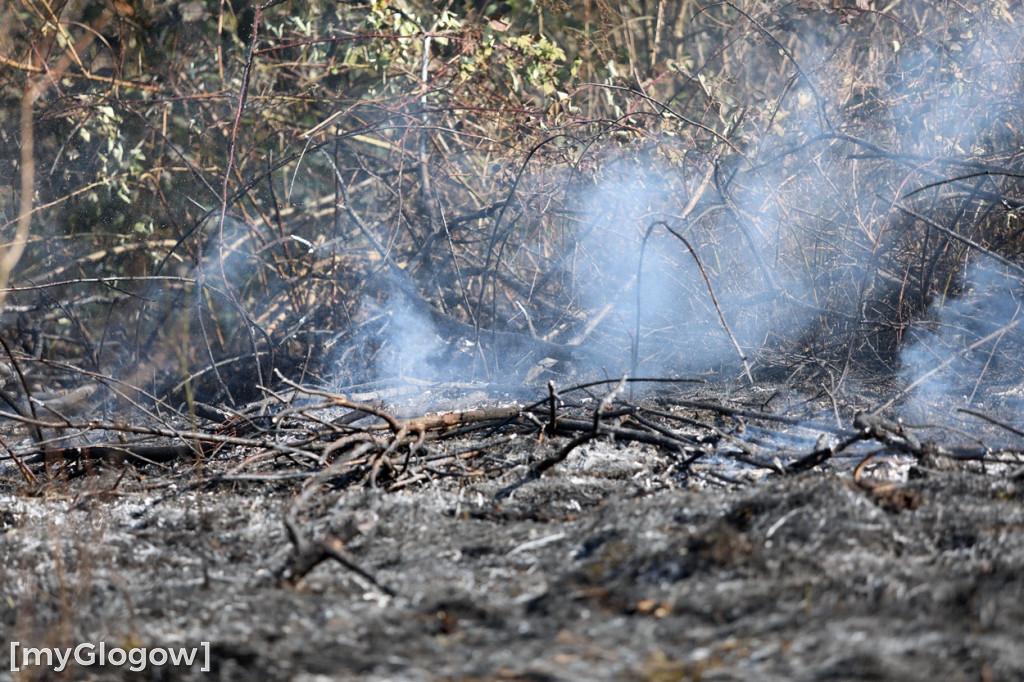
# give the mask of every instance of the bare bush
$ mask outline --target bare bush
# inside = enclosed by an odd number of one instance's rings
[[[966,264],[995,253],[1011,264],[1019,255],[1020,134],[1019,3],[1003,2],[940,9],[927,3],[897,2],[883,9],[802,3],[777,7],[755,2],[685,2],[588,3],[582,16],[555,2],[500,17],[417,5],[209,7],[201,3],[121,8],[93,31],[101,38],[74,51],[67,40],[96,18],[71,7],[9,13],[0,78],[15,93],[37,78],[49,85],[32,114],[37,135],[33,234],[8,293],[5,330],[20,365],[44,364],[52,388],[98,379],[125,399],[243,403],[281,375],[334,387],[417,373],[426,379],[474,378],[515,384],[596,371],[666,374],[781,370],[805,378],[896,368],[907,331],[940,299],[963,291]],[[46,44],[46,54],[15,47]]]

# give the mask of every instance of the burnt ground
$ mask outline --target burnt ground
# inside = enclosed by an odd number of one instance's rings
[[[211,673],[167,665],[132,674],[124,668],[76,668],[62,674],[27,667],[18,679],[721,680],[1020,680],[1024,676],[1024,489],[1011,451],[978,459],[898,454],[874,440],[803,473],[782,474],[712,454],[684,466],[678,455],[650,445],[590,441],[537,479],[497,502],[497,493],[569,440],[514,433],[498,438],[468,436],[434,445],[435,451],[477,443],[480,452],[462,463],[464,476],[439,471],[390,490],[366,487],[365,481],[329,480],[302,498],[300,479],[219,476],[248,454],[238,447],[196,464],[109,466],[55,485],[29,486],[14,471],[5,473],[0,503],[0,551],[3,557],[0,616],[7,639],[38,647],[106,641],[108,647],[174,647],[210,642]],[[344,539],[344,556],[395,593],[394,597],[336,561],[325,560],[293,584],[278,578],[295,553],[284,523],[290,508],[304,537]],[[855,483],[852,466],[868,452],[878,452],[879,466]],[[769,437],[733,423],[729,428],[765,449]],[[905,502],[887,505],[876,481],[889,481]],[[987,437],[1007,441],[996,429]]]

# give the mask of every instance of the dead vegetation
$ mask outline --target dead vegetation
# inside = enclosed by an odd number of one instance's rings
[[[0,392],[6,487],[23,494],[94,500],[139,495],[151,515],[194,494],[271,491],[273,534],[250,567],[276,588],[302,586],[323,562],[335,562],[375,595],[403,595],[357,521],[336,524],[331,504],[365,489],[396,497],[424,491],[475,497],[468,516],[489,521],[576,521],[544,492],[565,485],[576,455],[611,447],[647,454],[635,495],[737,487],[764,476],[804,483],[810,470],[849,473],[846,501],[908,516],[929,503],[915,479],[951,469],[1014,487],[1022,476],[1019,417],[1024,339],[1020,327],[1024,119],[1020,1],[936,3],[587,2],[580,13],[558,3],[339,5],[117,2],[97,16],[78,6],[26,1],[0,10],[0,115],[3,229]],[[751,569],[750,523],[775,535],[792,509],[764,521],[761,507],[737,507],[690,535],[683,561],[587,530],[579,566],[552,579],[588,605],[646,617],[669,616],[680,596],[635,595],[625,576]],[[713,661],[681,663],[656,651],[630,671],[696,679]],[[457,600],[437,607],[441,631],[490,616]],[[540,610],[565,601],[550,590],[532,603]]]
[[[971,292],[967,265],[989,264],[1019,278],[1020,75],[1017,2],[946,12],[909,3],[867,10],[804,3],[770,11],[756,4],[661,3],[646,7],[595,5],[584,17],[514,14],[511,27],[483,16],[375,10],[358,25],[345,7],[300,18],[286,4],[219,17],[204,10],[175,28],[176,9],[162,6],[93,19],[113,37],[74,56],[35,107],[40,169],[49,168],[30,213],[35,222],[23,265],[8,288],[4,324],[13,363],[45,385],[41,399],[89,382],[119,409],[160,399],[187,415],[191,400],[242,407],[281,376],[334,390],[409,374],[415,364],[423,379],[540,384],[601,372],[677,376],[710,370],[784,375],[841,389],[847,376],[899,369],[901,350],[940,313],[942,302]],[[64,27],[35,5],[8,29],[36,48]],[[1,75],[14,92],[40,79],[24,51],[10,50]],[[1020,341],[1013,317],[999,339],[1006,356]],[[31,382],[5,388],[12,401],[28,402]],[[146,35],[160,48],[141,62],[133,56]],[[161,71],[174,63],[194,70],[191,80]],[[370,31],[366,22],[398,27],[409,34]],[[183,26],[194,27],[195,40],[179,42]],[[9,198],[32,192],[12,181]],[[234,23],[237,34],[203,32]]]

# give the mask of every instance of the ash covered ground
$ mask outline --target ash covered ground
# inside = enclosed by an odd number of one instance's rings
[[[5,562],[0,603],[5,639],[36,647],[106,641],[108,647],[174,647],[209,642],[211,671],[165,666],[132,673],[123,668],[74,667],[62,673],[27,667],[17,679],[716,680],[1016,680],[1024,677],[1024,656],[1019,646],[1024,620],[1024,492],[1013,452],[974,458],[898,454],[870,439],[805,473],[782,474],[712,453],[683,466],[679,454],[648,445],[593,440],[498,502],[499,493],[566,444],[567,438],[509,434],[503,439],[468,436],[438,444],[435,451],[478,448],[462,476],[437,474],[387,491],[338,478],[325,482],[296,506],[303,479],[216,479],[246,457],[242,448],[220,452],[202,464],[97,466],[90,474],[33,489],[10,472],[3,483],[0,549]],[[279,577],[296,553],[284,523],[290,513],[304,538],[344,541],[344,556],[378,582],[376,586],[339,562],[325,560],[292,584]],[[810,450],[807,433],[781,444],[783,430],[759,433],[753,420],[719,420],[722,431],[780,451]],[[993,426],[973,434],[991,444],[1009,442],[1013,435]],[[900,491],[906,504],[891,505],[877,491],[887,485]],[[854,477],[854,464],[877,452],[877,464]]]

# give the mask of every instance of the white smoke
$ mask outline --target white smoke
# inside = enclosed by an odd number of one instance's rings
[[[978,390],[984,386],[1014,397],[1024,385],[1021,362],[1024,352],[1024,309],[1024,289],[1019,276],[1011,276],[1004,270],[980,262],[970,265],[964,278],[963,290],[956,298],[937,300],[928,315],[934,322],[934,328],[920,331],[904,351],[901,378],[912,390],[912,400],[907,409],[909,414],[920,415],[929,407],[946,411],[958,407],[969,407],[990,398],[993,393]]]

